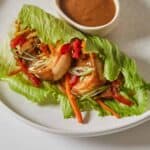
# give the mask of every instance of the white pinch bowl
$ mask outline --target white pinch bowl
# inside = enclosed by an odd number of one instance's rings
[[[103,36],[105,36],[111,32],[114,27],[118,24],[118,20],[120,11],[120,7],[119,0],[114,0],[115,8],[116,6],[116,11],[114,16],[111,21],[104,25],[92,27],[79,24],[71,19],[71,18],[66,15],[60,7],[60,0],[54,0],[55,2],[55,6],[56,10],[61,18],[66,21],[73,26],[79,30],[86,33],[91,34]]]

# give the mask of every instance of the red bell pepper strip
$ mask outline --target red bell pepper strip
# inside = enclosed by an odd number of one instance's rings
[[[128,106],[132,106],[134,103],[123,96],[117,93],[113,95],[113,98],[119,102]]]
[[[32,83],[34,86],[39,87],[41,84],[41,82],[39,78],[38,78],[34,75],[28,71],[28,68],[23,60],[19,58],[18,60],[17,58],[17,62],[21,68],[22,72],[23,72],[27,75],[29,79]]]
[[[65,54],[71,51],[72,49],[72,58],[77,59],[80,57],[82,45],[82,41],[79,39],[75,39],[70,43],[64,44],[61,48],[61,54]]]
[[[122,82],[118,80],[117,82],[117,80],[113,82],[112,85],[111,89],[112,93],[112,97],[119,102],[128,106],[132,106],[134,103],[123,96],[119,94],[120,87],[121,83]]]
[[[71,88],[78,82],[79,78],[78,76],[74,75],[70,78],[70,84]]]
[[[65,54],[69,52],[70,52],[71,48],[71,47],[70,43],[66,43],[68,44],[64,44],[61,48],[61,54]]]
[[[101,95],[102,98],[108,98],[108,99],[112,98],[121,103],[128,106],[131,106],[135,103],[130,100],[121,95],[120,95],[119,91],[119,87],[118,86],[114,87],[113,86],[109,88],[103,93]]]
[[[35,87],[39,87],[41,84],[41,83],[40,79],[35,76],[34,74],[30,73],[27,74],[27,75],[29,79]]]
[[[11,40],[10,44],[11,48],[14,48],[15,49],[17,45],[23,46],[22,45],[26,42],[26,38],[22,35],[21,35],[19,36],[18,36]]]
[[[78,59],[80,56],[82,45],[82,41],[78,39],[74,39],[76,40],[73,40],[72,44],[73,52],[72,57],[76,59]]]

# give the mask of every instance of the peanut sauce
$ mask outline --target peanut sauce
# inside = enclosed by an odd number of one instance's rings
[[[111,21],[113,18],[115,14],[116,10],[114,2],[114,0],[60,0],[60,7],[66,15],[76,22],[82,25],[89,26],[97,26],[104,25]]]

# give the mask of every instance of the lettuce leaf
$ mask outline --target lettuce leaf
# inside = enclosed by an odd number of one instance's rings
[[[56,18],[53,16],[47,13],[43,10],[35,6],[31,5],[24,5],[21,10],[19,14],[18,18],[21,22],[22,28],[29,27],[36,30],[42,42],[49,44],[56,44],[56,43],[58,40],[63,42],[64,43],[71,42],[69,41],[75,37],[76,37],[80,39],[85,39],[85,36],[80,32],[76,30],[70,26],[65,22]]]
[[[14,76],[8,76],[8,74],[16,68],[16,63],[11,51],[11,49],[9,45],[10,37],[8,37],[0,46],[0,80],[3,81],[7,82],[10,88],[16,92],[24,96],[29,100],[37,104],[41,105],[56,104],[60,103],[61,108],[64,116],[64,118],[69,118],[73,116],[73,112],[69,102],[66,96],[60,92],[60,91],[55,85],[51,84],[48,82],[43,82],[42,86],[41,88],[37,88],[33,86],[32,85],[25,76],[21,73],[18,74]]]
[[[8,74],[12,71],[16,69],[16,63],[11,51],[11,49],[9,45],[10,38],[8,37],[6,41],[0,46],[0,80],[2,81],[6,81],[9,85],[11,89],[20,94],[26,97],[33,102],[34,102],[41,105],[45,105],[50,103],[57,104],[61,101],[68,101],[66,97],[67,96],[64,96],[56,86],[47,82],[46,81],[42,83],[42,87],[40,88],[38,88],[34,87],[23,73],[20,73],[14,76],[9,76]]]
[[[104,60],[104,75],[107,80],[112,81],[116,79],[117,79],[118,76],[121,70],[122,65],[121,64],[121,58],[122,54],[119,50],[118,47],[106,39],[103,39],[97,36],[87,36],[87,47],[89,47],[89,49],[94,50],[92,51],[98,54],[100,58]]]
[[[56,18],[37,7],[32,5],[24,5],[19,14],[18,18],[21,22],[23,28],[29,27],[36,30],[41,41],[48,44],[55,44],[58,40],[64,43],[70,42],[71,39],[76,38],[82,39],[86,41],[86,45],[85,50],[89,52],[94,52],[103,61],[104,65],[104,75],[107,80],[112,81],[116,79],[121,72],[125,78],[125,83],[122,89],[122,93],[127,96],[135,102],[134,106],[130,107],[123,105],[113,100],[108,100],[104,102],[122,116],[138,115],[146,111],[149,103],[149,99],[148,99],[150,86],[141,78],[137,72],[135,61],[130,58],[121,52],[116,45],[109,41],[105,39],[95,36],[86,35],[76,30],[65,22]],[[25,76],[21,73],[16,75],[12,77],[8,76],[8,73],[15,68],[15,61],[13,58],[8,42],[4,48],[0,48],[0,80],[6,81],[9,85],[11,89],[24,96],[31,100],[31,101],[41,105],[53,103],[54,104],[60,104],[65,119],[66,118],[74,117],[72,109],[68,100],[66,96],[60,92],[58,88],[54,85],[44,81],[41,88],[33,87]],[[86,99],[79,100],[78,104],[82,112],[83,111],[96,111],[102,116],[110,114],[103,110],[95,101],[90,98],[84,98]],[[135,94],[129,97],[131,91]]]
[[[10,72],[14,69],[15,69],[15,62],[13,56],[11,52],[10,47],[8,43],[9,43],[9,38],[8,38],[3,42],[4,43],[0,45],[0,80],[3,76],[4,77]]]
[[[124,94],[123,95],[127,96],[130,100],[134,101],[136,103],[133,106],[129,107],[122,104],[118,102],[113,100],[109,100],[105,101],[105,105],[106,104],[110,107],[115,111],[120,114],[120,116],[124,117],[127,116],[137,115],[141,114],[146,111],[149,107],[148,94],[148,92],[143,89],[138,89],[135,94],[136,95],[132,96],[129,97],[125,91],[120,92]]]
[[[122,74],[124,75],[125,79],[125,85],[123,85],[127,88],[132,89],[136,89],[143,86],[145,84],[143,80],[139,75],[137,72],[137,67],[135,61],[124,55],[123,54],[122,60],[123,60],[122,64],[123,62],[122,69]]]

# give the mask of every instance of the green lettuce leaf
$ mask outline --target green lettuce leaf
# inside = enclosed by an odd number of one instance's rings
[[[106,106],[107,105],[122,116],[122,117],[136,115],[142,114],[144,112],[148,109],[149,109],[148,92],[143,89],[138,89],[135,94],[136,95],[132,96],[129,97],[127,92],[126,91],[122,91],[121,94],[127,97],[131,100],[135,102],[135,104],[133,106],[129,107],[118,102],[113,100],[109,100],[105,101]]]
[[[123,65],[122,66],[122,74],[124,75],[125,79],[125,85],[123,85],[127,88],[132,89],[136,89],[143,86],[145,84],[143,80],[139,75],[137,72],[137,68],[136,64],[134,60],[124,55],[123,56],[122,58],[123,62],[122,60]]]
[[[35,6],[31,5],[24,5],[21,10],[19,14],[18,18],[21,22],[22,28],[29,27],[36,30],[42,42],[49,44],[56,44],[56,43],[58,40],[63,42],[64,43],[71,42],[69,41],[75,37],[76,37],[80,39],[84,39],[85,37],[82,33],[76,30],[70,26],[65,22],[56,18],[53,16],[47,13],[43,10]]]
[[[16,63],[11,51],[9,44],[10,38],[7,38],[7,40],[1,44],[0,49],[0,80],[5,81],[9,84],[10,88],[14,90],[16,92],[26,97],[33,102],[37,103],[38,104],[43,105],[51,103],[56,104],[60,102],[61,100],[64,101],[66,100],[67,102],[67,99],[60,91],[55,85],[51,84],[48,82],[43,82],[41,88],[38,88],[34,87],[23,73],[20,73],[14,76],[9,76],[8,74],[12,71],[16,69]]]
[[[0,80],[3,81],[7,82],[10,88],[16,92],[24,96],[29,100],[40,105],[56,104],[60,103],[61,109],[65,118],[69,118],[73,116],[73,112],[69,102],[66,96],[60,92],[60,91],[55,85],[51,84],[48,82],[43,82],[42,87],[38,88],[34,87],[22,73],[20,73],[14,76],[10,76],[8,75],[11,71],[15,70],[16,66],[15,64],[16,64],[15,60],[13,56],[9,45],[10,37],[8,37],[0,46]]]
[[[148,90],[150,89],[148,84],[141,78],[137,72],[135,61],[130,58],[121,52],[116,45],[109,41],[105,39],[95,36],[86,35],[76,30],[65,22],[54,17],[43,10],[35,6],[31,5],[24,5],[19,14],[18,18],[21,22],[23,28],[29,27],[36,30],[41,41],[48,44],[55,44],[58,40],[64,43],[70,42],[71,39],[76,38],[82,39],[86,41],[86,45],[85,50],[87,51],[96,53],[99,58],[103,61],[104,65],[104,75],[106,79],[110,81],[114,81],[118,76],[121,72],[124,75],[125,83],[122,88],[122,94],[124,94],[134,101],[135,105],[131,107],[126,106],[119,103],[113,100],[108,100],[104,102],[122,116],[138,115],[146,111],[149,103],[149,99],[148,98],[149,94]],[[56,104],[59,103],[63,112],[65,118],[69,118],[74,116],[72,109],[68,100],[66,96],[60,92],[58,88],[54,85],[47,82],[43,82],[42,87],[38,88],[32,86],[26,77],[21,73],[11,77],[7,74],[15,68],[15,61],[13,58],[8,42],[6,47],[0,49],[0,80],[6,81],[13,90],[20,94],[21,94],[37,104],[47,104],[52,103]],[[102,116],[110,114],[103,110],[95,101],[90,98],[86,98],[81,100],[78,100],[78,104],[82,112],[83,111],[96,111]],[[131,90],[135,94],[131,96],[130,94]]]
[[[69,101],[67,97],[65,95],[62,99],[62,96],[60,102],[61,109],[63,113],[63,115],[65,119],[69,118],[74,117],[73,111]]]
[[[9,43],[9,38],[8,38],[3,42],[4,43],[0,45],[0,79],[3,77],[7,76],[9,72],[11,72],[14,68],[15,70],[16,65],[15,67],[15,62],[13,56],[11,52],[10,47],[8,43]]]
[[[122,54],[119,50],[118,47],[109,41],[105,39],[103,39],[97,36],[87,36],[87,51],[89,47],[89,49],[93,50],[92,51],[98,54],[100,58],[104,60],[104,75],[107,80],[112,81],[116,79],[117,79],[118,76],[121,70],[122,65],[121,64],[121,58]]]

